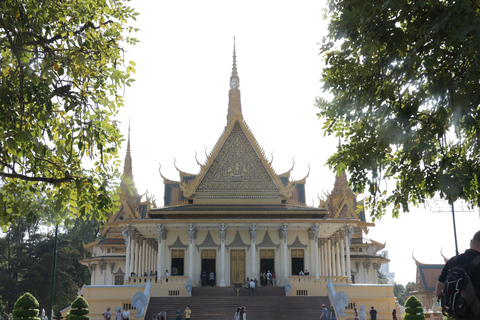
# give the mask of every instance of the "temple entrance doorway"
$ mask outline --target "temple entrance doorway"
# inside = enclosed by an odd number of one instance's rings
[[[274,268],[275,264],[274,255],[274,250],[272,249],[264,249],[260,250],[260,272],[266,272],[270,271],[271,273],[275,272]],[[255,277],[257,276],[256,274]]]
[[[171,253],[171,270],[170,274],[174,276],[183,275],[184,275],[184,261],[185,251],[183,250],[172,250]]]
[[[240,283],[244,284],[245,282],[245,250],[231,250],[230,253],[230,283],[232,284],[236,283]]]
[[[202,274],[205,270],[207,276],[206,279],[202,279],[202,286],[206,286],[208,283],[209,276],[212,271],[215,276],[216,279],[216,268],[215,270],[216,262],[216,250],[202,250],[201,253],[201,270]]]
[[[304,272],[305,271],[304,266],[304,250],[302,249],[292,249],[291,252],[291,265],[292,275],[297,275],[301,272],[300,271]]]

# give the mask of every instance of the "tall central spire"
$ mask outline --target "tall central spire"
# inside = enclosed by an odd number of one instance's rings
[[[232,73],[230,79],[229,101],[227,119],[227,125],[231,123],[234,118],[238,117],[243,118],[242,113],[241,107],[240,90],[239,91],[240,82],[237,71],[236,59],[235,36],[234,39],[233,58]]]

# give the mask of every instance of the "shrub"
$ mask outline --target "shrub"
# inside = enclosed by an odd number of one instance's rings
[[[406,300],[405,305],[405,313],[401,317],[405,320],[424,320],[425,318],[423,307],[423,306],[420,300],[414,296],[411,296]]]
[[[84,298],[80,296],[71,304],[71,309],[65,320],[90,320],[90,317],[89,317],[85,315],[89,314],[88,303]]]
[[[13,317],[13,320],[41,320],[38,316],[39,312],[39,304],[37,300],[34,296],[27,292],[18,299],[14,305],[14,309],[12,313]]]

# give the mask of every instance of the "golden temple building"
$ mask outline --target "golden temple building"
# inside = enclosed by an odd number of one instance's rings
[[[351,306],[365,304],[369,309],[371,301],[381,297],[376,310],[385,304],[385,315],[394,308],[393,286],[378,285],[378,271],[381,265],[388,262],[386,258],[376,254],[386,246],[365,237],[373,223],[366,222],[363,204],[348,186],[347,174],[337,176],[331,190],[316,208],[305,204],[305,189],[308,176],[300,180],[291,180],[289,171],[277,174],[243,118],[240,93],[240,79],[238,75],[234,49],[226,124],[215,145],[203,164],[197,162],[200,168],[197,175],[178,170],[180,179],[172,180],[159,173],[164,185],[164,207],[157,207],[152,199],[139,194],[133,184],[129,187],[122,181],[121,206],[117,212],[111,214],[97,241],[83,245],[91,255],[80,262],[91,270],[91,284],[83,287],[80,292],[90,304],[92,320],[102,319],[101,314],[107,304],[137,309],[137,318],[143,318],[150,297],[189,297],[193,288],[202,286],[201,272],[214,275],[214,284],[219,287],[232,287],[236,284],[245,284],[247,277],[260,279],[262,273],[269,271],[275,274],[276,285],[284,288],[286,296],[311,296],[328,297],[338,310],[339,319],[344,312],[352,316]],[[134,182],[129,132],[123,175]],[[341,291],[348,296],[350,303],[335,301],[335,294],[328,287],[329,279],[335,292]]]

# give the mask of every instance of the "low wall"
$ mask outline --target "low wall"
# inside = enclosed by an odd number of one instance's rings
[[[316,278],[315,280],[315,276],[309,276],[295,275],[288,278],[291,287],[290,292],[290,296],[327,296],[327,290],[328,276]],[[333,283],[346,284],[347,282],[347,277],[331,277]]]
[[[139,291],[143,292],[145,289],[145,284],[141,285],[127,285],[107,286],[87,285],[83,286],[79,293],[81,295],[86,299],[89,304],[90,316],[91,320],[103,320],[102,314],[107,307],[111,307],[112,319],[114,319],[116,307],[125,308],[129,309],[131,314],[132,319],[136,313],[136,311],[131,305],[134,294]]]
[[[337,284],[333,283],[335,292],[344,291],[349,298],[349,305],[345,312],[347,315],[347,319],[354,319],[354,308],[355,306],[360,314],[360,305],[365,306],[365,310],[367,314],[367,318],[370,318],[369,312],[372,306],[377,310],[377,319],[392,319],[392,312],[394,308],[399,312],[400,311],[397,304],[396,299],[393,293],[393,285],[382,284],[378,285],[362,284]]]

